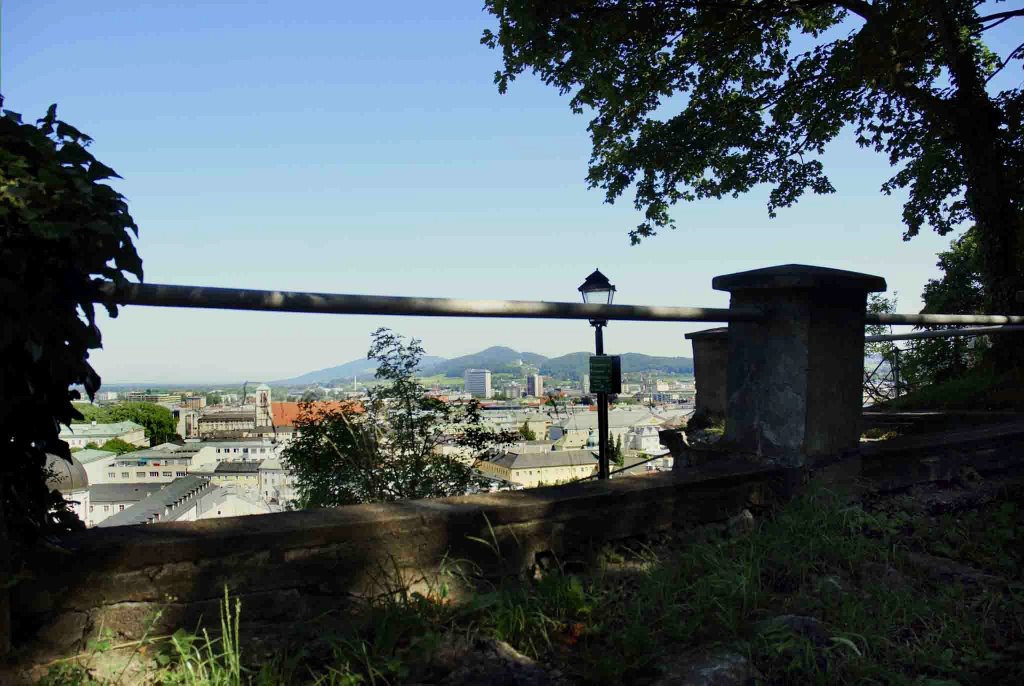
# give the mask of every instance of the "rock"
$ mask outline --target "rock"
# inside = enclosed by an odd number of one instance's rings
[[[556,683],[554,678],[542,667],[528,657],[518,652],[507,643],[491,639],[481,639],[474,642],[458,659],[459,665],[442,680],[441,684],[452,686],[464,684],[486,684],[490,686],[545,686]],[[454,656],[447,656],[450,661]]]
[[[998,586],[1005,585],[1006,581],[1000,577],[982,571],[947,558],[920,553],[909,552],[905,554],[905,559],[912,568],[935,581],[942,582],[955,581],[966,584],[980,586]]]
[[[748,509],[744,509],[743,511],[729,519],[727,525],[727,529],[731,537],[738,537],[750,534],[755,530],[755,521],[753,515]]]
[[[796,615],[782,615],[774,618],[755,623],[753,627],[755,633],[761,634],[782,629],[787,629],[810,640],[817,647],[827,646],[831,643],[829,634],[820,620],[811,617]]]
[[[902,591],[910,589],[912,586],[911,582],[900,572],[894,568],[882,563],[874,562],[867,562],[862,564],[859,571],[862,581],[869,581],[880,584],[889,589]]]
[[[734,650],[722,649],[702,649],[687,652],[662,664],[663,675],[654,682],[654,686],[743,686],[759,676],[756,670],[745,655]]]

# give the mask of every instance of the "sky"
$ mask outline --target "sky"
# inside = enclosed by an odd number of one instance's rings
[[[857,148],[848,135],[833,143],[824,160],[837,194],[805,198],[773,219],[766,214],[767,188],[733,199],[679,205],[672,211],[679,228],[630,247],[627,233],[641,220],[628,195],[612,206],[584,182],[590,150],[586,117],[570,113],[567,97],[526,75],[500,96],[492,80],[501,56],[479,44],[481,31],[494,25],[477,0],[367,2],[324,0],[186,2],[129,0],[6,0],[2,6],[1,87],[6,107],[34,120],[56,101],[60,117],[95,138],[92,153],[124,177],[118,184],[139,227],[146,282],[363,294],[576,301],[578,284],[597,266],[618,286],[616,303],[726,307],[729,295],[711,289],[712,276],[785,263],[805,263],[879,274],[899,293],[899,311],[918,311],[924,282],[938,275],[934,255],[952,240],[929,232],[904,243],[900,218],[902,196],[883,197],[878,188],[892,174],[884,157]],[[101,320],[104,345],[91,359],[105,382],[208,383],[279,379],[365,357],[371,331],[382,325],[422,340],[428,354],[453,357],[498,344],[551,356],[593,348],[593,331],[582,321],[453,319],[253,313],[128,307],[114,320]],[[613,322],[605,334],[606,351],[690,356],[684,333],[713,325]]]

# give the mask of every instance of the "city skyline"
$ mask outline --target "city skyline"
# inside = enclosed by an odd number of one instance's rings
[[[680,205],[671,212],[681,227],[630,247],[626,233],[641,220],[627,196],[611,207],[584,182],[590,149],[585,118],[570,113],[566,98],[528,76],[502,97],[492,82],[501,57],[479,45],[480,32],[493,24],[476,3],[372,5],[313,2],[254,5],[240,15],[232,6],[153,7],[121,0],[98,7],[68,1],[11,5],[4,8],[4,105],[32,120],[57,101],[60,116],[95,138],[93,153],[125,177],[118,182],[141,229],[139,247],[149,282],[387,295],[576,301],[578,285],[596,265],[619,287],[617,303],[725,307],[729,296],[711,289],[712,276],[783,263],[815,264],[882,275],[900,296],[900,311],[918,311],[923,283],[938,275],[935,255],[955,237],[926,232],[909,242],[902,242],[902,193],[884,197],[878,188],[893,173],[883,156],[858,148],[847,133],[822,157],[838,193],[807,198],[769,219],[766,187],[742,197]],[[105,348],[92,354],[93,365],[108,383],[190,381],[216,383],[241,378],[283,378],[364,356],[373,330],[382,325],[421,339],[429,353],[451,358],[498,343],[548,356],[592,348],[592,332],[585,322],[357,317],[125,308],[117,320],[99,317]],[[608,350],[690,357],[683,333],[714,325],[614,323],[606,330]]]

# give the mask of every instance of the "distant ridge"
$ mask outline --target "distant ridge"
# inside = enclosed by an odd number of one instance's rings
[[[371,376],[375,373],[377,365],[376,361],[365,359],[358,359],[340,365],[306,373],[295,377],[269,382],[270,385],[287,386],[287,385],[322,384],[334,381],[352,380],[353,376],[365,377]],[[445,361],[442,357],[425,355],[421,361],[421,371]]]
[[[579,379],[589,371],[589,352],[577,352],[553,358],[530,352],[521,352],[505,346],[492,346],[476,353],[449,359],[435,356],[424,356],[420,366],[420,373],[424,375],[442,375],[454,378],[461,378],[465,370],[476,368],[488,369],[495,373],[523,374],[534,369],[545,376],[567,379]],[[375,373],[376,365],[373,360],[359,359],[340,365],[306,373],[292,378],[269,382],[278,386],[296,386],[350,381],[353,376],[367,377]],[[679,374],[688,374],[693,372],[692,358],[652,356],[638,353],[622,353],[622,372],[655,372]]]

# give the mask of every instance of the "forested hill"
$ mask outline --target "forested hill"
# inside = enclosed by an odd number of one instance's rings
[[[637,353],[622,353],[622,372],[656,372],[678,374],[691,374],[693,370],[693,362],[691,358],[653,356]],[[588,373],[590,352],[577,352],[546,360],[541,366],[540,373],[545,376],[557,378],[579,379],[582,375]]]

